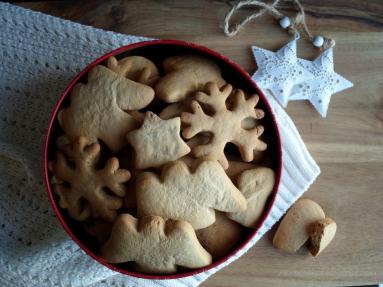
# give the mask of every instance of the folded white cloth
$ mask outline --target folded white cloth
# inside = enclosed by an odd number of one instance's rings
[[[87,256],[65,233],[56,219],[41,181],[41,150],[45,128],[51,111],[60,94],[71,79],[92,60],[109,51],[123,45],[145,40],[145,38],[114,33],[92,28],[0,2],[0,55],[1,59],[0,74],[0,251],[0,285],[5,287],[54,286],[125,286],[133,287],[154,286],[197,286],[207,278],[245,253],[275,223],[301,194],[308,189],[319,173],[319,169],[307,150],[292,121],[271,96],[267,96],[277,117],[283,144],[283,168],[280,189],[274,206],[265,223],[251,242],[228,261],[207,272],[198,275],[177,280],[154,281],[134,278],[115,273]]]

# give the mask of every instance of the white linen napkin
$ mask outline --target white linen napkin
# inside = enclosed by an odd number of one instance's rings
[[[251,242],[226,262],[205,273],[177,280],[166,280],[160,281],[139,279],[119,274],[108,269],[85,254],[64,232],[54,214],[43,186],[40,172],[43,138],[49,115],[57,99],[68,83],[76,74],[94,59],[120,46],[144,40],[147,38],[113,33],[78,24],[4,3],[0,3],[0,191],[0,285],[5,287],[56,286],[125,286],[133,287],[177,286],[197,286],[213,274],[241,256],[258,241],[260,237],[274,225],[299,196],[308,189],[320,172],[319,168],[308,152],[294,124],[285,112],[269,94],[267,96],[274,111],[280,128],[283,146],[283,168],[280,188],[275,204],[265,223]]]

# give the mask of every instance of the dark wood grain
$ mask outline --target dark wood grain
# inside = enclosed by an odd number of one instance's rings
[[[144,8],[149,11],[154,9],[160,12],[168,7],[172,8],[172,14],[184,9],[185,5],[175,3],[178,1],[118,1],[114,0],[110,1],[95,0],[89,1],[82,1],[70,0],[68,1],[11,1],[23,6],[79,22],[85,24],[93,24],[102,23],[109,21],[112,26],[123,22],[125,13],[134,12]],[[323,19],[349,20],[360,25],[359,29],[378,29],[382,29],[383,25],[383,15],[382,0],[376,0],[363,1],[355,0],[306,0],[301,1],[305,8],[306,14],[313,16],[321,21],[320,26],[326,25]],[[237,1],[209,1],[189,1],[194,3],[188,3],[187,7],[211,13],[207,8],[213,8],[217,5],[228,8]],[[280,1],[282,2],[277,6],[286,11],[291,11],[295,10],[289,1]],[[255,9],[249,8],[243,8],[243,14],[251,13]],[[93,15],[102,15],[104,19],[94,18]],[[315,25],[319,21],[316,21],[310,24]],[[105,29],[109,26],[101,26]]]
[[[322,119],[307,102],[291,102],[286,110],[295,122],[308,148],[321,167],[322,174],[306,194],[324,207],[327,215],[335,219],[339,228],[334,241],[324,253],[317,258],[312,258],[303,250],[294,255],[283,254],[272,247],[270,239],[273,233],[269,232],[249,253],[202,284],[207,287],[220,286],[349,286],[383,282],[383,231],[382,227],[383,209],[383,29],[383,0],[360,1],[356,0],[304,0],[303,4],[307,14],[307,22],[313,33],[328,35],[336,39],[337,43],[334,53],[336,71],[353,82],[355,87],[332,97],[328,118]],[[232,1],[112,1],[47,1],[22,3],[18,5],[88,25],[122,33],[141,35],[158,38],[171,38],[190,41],[205,45],[226,55],[251,72],[256,68],[249,48],[251,44],[271,49],[277,49],[290,38],[271,18],[266,16],[247,25],[237,37],[229,38],[224,35],[220,26]],[[311,59],[319,54],[308,42],[300,41],[298,48],[300,56]],[[239,19],[251,13],[253,9],[244,9],[234,18]],[[285,1],[280,4],[289,13],[294,12]]]

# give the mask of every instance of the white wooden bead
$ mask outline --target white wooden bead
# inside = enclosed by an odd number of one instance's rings
[[[314,46],[319,48],[323,46],[322,45],[324,44],[324,38],[321,36],[315,36],[313,39],[313,44]]]
[[[280,19],[279,23],[282,28],[285,29],[290,26],[291,22],[289,17],[285,16],[284,17]]]

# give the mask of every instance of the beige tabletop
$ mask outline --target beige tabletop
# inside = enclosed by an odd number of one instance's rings
[[[338,232],[332,244],[317,258],[311,258],[305,249],[294,255],[285,254],[272,247],[271,240],[274,230],[268,233],[244,256],[206,281],[202,286],[206,287],[285,286],[344,286],[383,283],[383,0],[360,1],[356,0],[301,0],[308,14],[307,21],[314,34],[321,33],[332,36],[338,42],[334,51],[335,70],[354,83],[355,87],[333,96],[327,118],[323,120],[308,102],[291,102],[286,110],[296,124],[310,152],[321,167],[322,173],[306,195],[322,205],[326,213],[338,223]],[[246,26],[240,34],[233,38],[226,37],[220,28],[225,14],[233,1],[113,1],[61,1],[19,2],[18,5],[96,27],[123,33],[140,35],[157,38],[186,40],[207,46],[231,58],[249,72],[254,72],[256,65],[250,51],[250,44],[274,50],[285,44],[290,38],[271,17],[264,17]],[[318,52],[308,43],[300,41],[298,48],[300,57],[313,59]],[[249,8],[238,14],[244,16],[252,12]],[[281,6],[287,8],[287,3]]]

